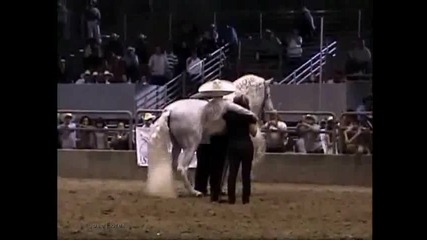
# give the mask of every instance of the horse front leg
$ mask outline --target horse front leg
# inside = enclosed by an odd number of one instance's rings
[[[183,180],[184,184],[184,186],[189,193],[195,196],[199,197],[203,195],[202,193],[196,190],[195,190],[190,181],[188,175],[188,170],[195,153],[195,147],[193,147],[188,149],[184,149],[183,153],[183,157],[178,161],[178,171],[180,174]]]

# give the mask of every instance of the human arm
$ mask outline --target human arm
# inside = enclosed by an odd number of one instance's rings
[[[256,123],[258,120],[255,114],[249,110],[248,110],[245,108],[241,107],[241,106],[231,102],[226,102],[226,111],[234,112],[243,116],[247,116],[244,118],[251,124]]]

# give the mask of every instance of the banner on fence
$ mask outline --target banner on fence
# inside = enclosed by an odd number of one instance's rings
[[[136,145],[137,161],[137,165],[143,167],[147,167],[149,163],[148,158],[148,143],[151,132],[153,128],[141,127],[137,127],[136,130]],[[197,158],[195,153],[194,156],[190,165],[190,168],[195,168],[197,165]],[[181,153],[179,157],[180,159],[183,157],[183,153],[181,150]],[[171,152],[171,146],[168,151]]]

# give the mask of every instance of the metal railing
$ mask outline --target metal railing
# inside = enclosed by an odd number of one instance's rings
[[[74,129],[77,131],[105,131],[109,132],[112,131],[116,131],[120,132],[127,131],[129,134],[129,149],[132,149],[132,136],[134,127],[133,126],[133,121],[134,117],[132,113],[130,111],[118,110],[114,111],[94,110],[68,110],[60,109],[62,110],[57,110],[57,113],[64,114],[64,113],[79,114],[98,114],[102,115],[109,114],[122,114],[128,116],[129,122],[129,126],[128,128],[120,129],[119,128],[113,129],[92,129],[82,128],[78,127]]]
[[[219,77],[221,74],[221,70],[224,65],[224,61],[229,50],[229,45],[228,43],[223,46],[207,56],[198,63],[188,69],[191,70],[197,67],[201,66],[202,70],[201,74],[195,77],[199,80],[193,81],[194,79],[188,79],[187,80],[188,76],[185,71],[172,79],[163,86],[157,86],[143,96],[146,100],[141,104],[144,108],[149,109],[157,109],[162,108],[171,102],[175,101],[181,97],[187,97],[193,93],[194,89],[187,89],[187,83],[193,80],[192,84],[200,84],[201,81],[207,81]],[[163,102],[160,105],[159,102]]]
[[[114,32],[118,33],[125,42],[134,38],[141,33],[143,33],[151,38],[149,39],[170,40],[180,33],[182,20],[187,18],[181,15],[188,13],[154,12],[149,13],[117,15],[116,19],[104,20],[101,29],[102,34]],[[258,35],[262,38],[262,33],[267,29],[271,29],[275,31],[279,29],[285,29],[293,27],[293,19],[299,15],[300,11],[250,11],[227,11],[207,12],[194,16],[200,28],[214,23],[220,26],[232,23],[240,33],[250,34],[254,36]],[[370,28],[372,15],[369,11],[355,9],[353,10],[310,10],[317,24],[319,18],[323,16],[327,22],[328,26],[337,31],[346,30],[357,31],[359,37],[365,29]],[[69,14],[67,29],[69,33],[69,38],[75,42],[79,39],[83,42],[86,34],[83,14],[77,13]]]
[[[118,128],[100,129],[90,129],[77,127],[75,130],[78,131],[86,131],[109,132],[126,131],[130,134],[129,141],[129,149],[133,149],[133,142],[135,130],[135,127],[137,127],[142,114],[147,113],[152,113],[158,116],[163,112],[163,109],[139,109],[133,114],[128,111],[106,111],[70,110],[59,110],[56,112],[61,113],[90,114],[123,114],[129,116],[129,123],[128,128],[122,129]],[[268,114],[276,113],[280,115],[304,115],[309,114],[317,116],[331,116],[335,123],[332,130],[321,130],[320,133],[332,133],[333,152],[336,153],[342,153],[342,147],[345,143],[342,138],[339,137],[347,127],[338,126],[337,122],[345,116],[352,115],[363,115],[372,117],[374,112],[343,112],[340,116],[340,118],[337,118],[335,113],[326,111],[280,111],[274,112],[270,111],[265,113]],[[297,131],[296,127],[288,127],[287,131],[291,133],[295,133]],[[373,126],[368,130],[372,133]]]
[[[299,84],[305,81],[309,77],[313,75],[319,74],[320,66],[326,64],[326,59],[327,55],[335,53],[337,48],[337,43],[338,42],[334,41],[329,44],[316,54],[282,80],[278,84]]]

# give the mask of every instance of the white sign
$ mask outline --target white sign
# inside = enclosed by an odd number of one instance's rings
[[[148,160],[148,144],[151,133],[154,128],[142,127],[137,127],[136,130],[136,145],[137,161],[137,165],[143,167],[147,167],[149,163]],[[197,161],[196,152],[189,167],[192,168],[196,168],[197,164]],[[183,158],[182,150],[179,159]],[[171,152],[171,147],[170,145],[169,152]]]

